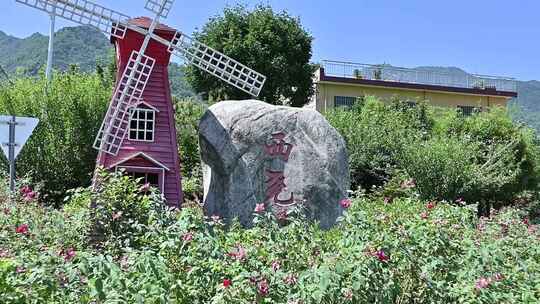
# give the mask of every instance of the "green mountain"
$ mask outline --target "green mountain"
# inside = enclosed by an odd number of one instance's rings
[[[87,27],[70,27],[59,30],[55,36],[54,69],[65,70],[72,64],[77,64],[82,71],[90,71],[95,69],[96,62],[107,60],[111,51],[111,45],[105,36],[100,32],[93,28]],[[22,39],[10,36],[0,31],[0,65],[9,73],[20,72],[25,74],[36,75],[39,70],[45,66],[47,58],[48,41],[48,37],[37,33]]]
[[[114,49],[108,38],[104,34],[92,27],[76,26],[78,27],[67,27],[60,30],[55,34],[55,46],[53,63],[55,69],[64,71],[68,69],[70,65],[76,64],[83,71],[87,72],[94,71],[97,63],[107,65],[114,57]],[[0,66],[10,74],[36,75],[47,64],[48,36],[36,33],[26,38],[17,38],[0,31]],[[171,63],[169,76],[173,95],[180,97],[194,97],[195,94],[186,81],[184,75],[185,67],[175,63]]]

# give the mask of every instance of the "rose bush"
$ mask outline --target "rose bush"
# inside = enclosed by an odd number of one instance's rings
[[[325,232],[292,211],[277,223],[270,213],[259,208],[254,229],[244,230],[236,223],[226,228],[217,217],[205,218],[199,208],[185,208],[180,212],[168,209],[154,212],[152,206],[161,200],[150,192],[139,192],[134,181],[111,175],[104,186],[109,191],[101,197],[117,201],[106,206],[122,206],[123,196],[146,204],[130,204],[131,212],[125,209],[104,212],[112,223],[114,214],[120,210],[127,234],[117,233],[114,243],[126,246],[98,246],[103,240],[89,238],[97,213],[86,204],[93,195],[84,189],[73,194],[63,210],[57,210],[22,200],[13,205],[4,200],[0,204],[0,290],[3,303],[109,303],[113,302],[184,303],[509,303],[534,303],[540,296],[540,233],[533,220],[527,218],[527,212],[512,208],[503,209],[489,218],[477,218],[473,210],[435,201],[423,201],[412,198],[397,197],[390,201],[378,193],[344,202],[348,207],[335,228]],[[25,227],[25,233],[18,232],[19,227]]]

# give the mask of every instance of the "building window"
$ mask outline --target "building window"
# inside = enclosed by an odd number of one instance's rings
[[[141,185],[148,184],[151,186],[156,188],[162,190],[160,184],[159,174],[155,173],[147,172],[131,172],[129,171],[125,173],[126,175],[138,180]]]
[[[130,123],[129,140],[138,141],[146,141],[150,142],[154,141],[155,119],[155,110],[144,107],[141,106],[130,110]]]
[[[335,107],[347,107],[349,108],[353,106],[356,102],[357,101],[357,97],[341,96],[336,96],[335,95],[334,100]]]
[[[462,106],[461,105],[457,106],[458,109],[461,114],[466,117],[470,116],[481,111],[481,109],[473,106]]]

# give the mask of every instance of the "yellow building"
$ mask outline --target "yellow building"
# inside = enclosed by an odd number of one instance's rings
[[[315,74],[315,101],[316,109],[321,112],[340,106],[352,106],[359,96],[376,96],[386,102],[395,96],[410,102],[426,101],[433,105],[447,107],[460,108],[467,116],[476,109],[480,110],[493,106],[505,106],[511,98],[517,97],[516,81],[510,78],[480,75],[472,75],[464,73],[442,73],[427,69],[413,69],[401,68],[385,65],[372,65],[331,61],[324,61]]]

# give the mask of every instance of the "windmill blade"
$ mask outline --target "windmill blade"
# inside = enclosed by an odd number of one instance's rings
[[[253,70],[233,59],[178,31],[172,41],[168,42],[169,52],[175,55],[185,58],[188,62],[249,94],[258,97],[266,80],[265,76]],[[152,38],[163,43],[163,39]]]
[[[173,5],[175,0],[147,0],[145,7],[146,9],[162,18],[166,18],[168,15]]]
[[[121,13],[111,10],[87,0],[16,0],[16,2],[32,7],[79,24],[94,27],[108,35],[111,35],[117,38],[124,38],[127,29],[126,24],[130,17]]]
[[[141,99],[145,88],[152,72],[155,62],[153,58],[144,55],[134,50],[118,83],[115,91],[97,137],[94,143],[94,148],[106,153],[113,155],[117,155],[124,140],[129,126],[130,112],[131,106]]]

